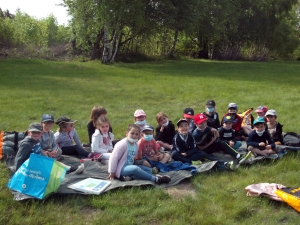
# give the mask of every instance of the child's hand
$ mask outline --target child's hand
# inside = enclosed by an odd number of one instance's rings
[[[163,132],[164,128],[163,124],[162,126],[161,124],[160,132]]]
[[[108,149],[108,153],[112,153],[113,149],[109,150]]]
[[[108,177],[107,178],[111,180],[113,180],[115,177],[115,173],[110,173]]]
[[[229,144],[231,147],[234,146],[234,142],[233,141],[229,141]]]
[[[265,146],[265,143],[264,142],[260,142],[259,145],[260,146]]]
[[[271,145],[267,145],[266,148],[267,150],[271,149]]]
[[[187,154],[186,153],[182,153],[180,154],[186,157]]]
[[[160,161],[163,159],[163,154],[159,152],[157,154],[157,160]]]

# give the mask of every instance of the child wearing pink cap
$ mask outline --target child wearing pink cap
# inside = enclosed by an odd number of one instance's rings
[[[146,123],[146,112],[145,114],[144,110],[141,109],[137,109],[134,113],[134,123],[140,127],[140,133],[142,133],[143,128]]]

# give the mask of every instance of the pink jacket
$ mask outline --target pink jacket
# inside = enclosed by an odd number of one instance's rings
[[[114,147],[114,149],[109,159],[108,170],[109,173],[115,173],[118,178],[120,177],[120,172],[126,161],[128,152],[128,143],[127,138],[123,138],[123,139],[116,143],[116,144]],[[135,144],[136,146],[136,143]]]

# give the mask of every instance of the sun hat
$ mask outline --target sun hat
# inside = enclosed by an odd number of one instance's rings
[[[183,116],[186,118],[190,118],[193,119],[194,117],[194,110],[191,108],[185,108],[183,112]]]
[[[273,116],[277,116],[277,112],[273,109],[271,109],[267,111],[265,115],[266,116],[270,115]]]
[[[58,125],[59,125],[63,123],[74,123],[78,120],[72,120],[69,118],[65,116],[61,116],[63,117],[58,118],[56,122],[54,123]]]
[[[223,123],[230,122],[232,122],[232,120],[231,116],[228,115],[223,118]]]
[[[238,110],[238,107],[236,103],[229,103],[228,105],[228,109],[233,108],[237,110]]]
[[[215,101],[213,100],[209,100],[206,102],[206,106],[209,108],[210,106],[210,108],[214,108],[216,105]]]
[[[265,106],[258,106],[255,112],[265,112],[265,114],[268,110],[269,109]]]
[[[134,117],[145,116],[146,116],[146,112],[145,114],[144,110],[140,109],[136,110],[134,113]]]
[[[142,131],[149,130],[154,131],[154,127],[149,124],[145,124],[142,129]]]
[[[177,126],[181,125],[180,124],[180,123],[185,122],[189,124],[189,122],[184,118],[182,118],[177,121]]]
[[[265,123],[265,122],[264,118],[258,117],[260,118],[256,118],[253,122],[253,125],[255,125],[259,123]]]
[[[38,132],[43,132],[43,129],[41,124],[37,122],[33,122],[35,123],[31,123],[29,126],[28,131],[31,132],[35,132],[33,131]]]
[[[42,123],[45,122],[49,121],[54,122],[54,117],[50,114],[44,114],[42,117],[41,121]]]
[[[207,121],[207,120],[206,116],[202,113],[195,115],[194,119],[194,123],[197,124],[199,124],[205,121]]]

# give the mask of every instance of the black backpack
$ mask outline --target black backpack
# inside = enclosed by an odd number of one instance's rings
[[[283,144],[289,146],[300,147],[300,135],[294,132],[287,132],[283,137]]]

